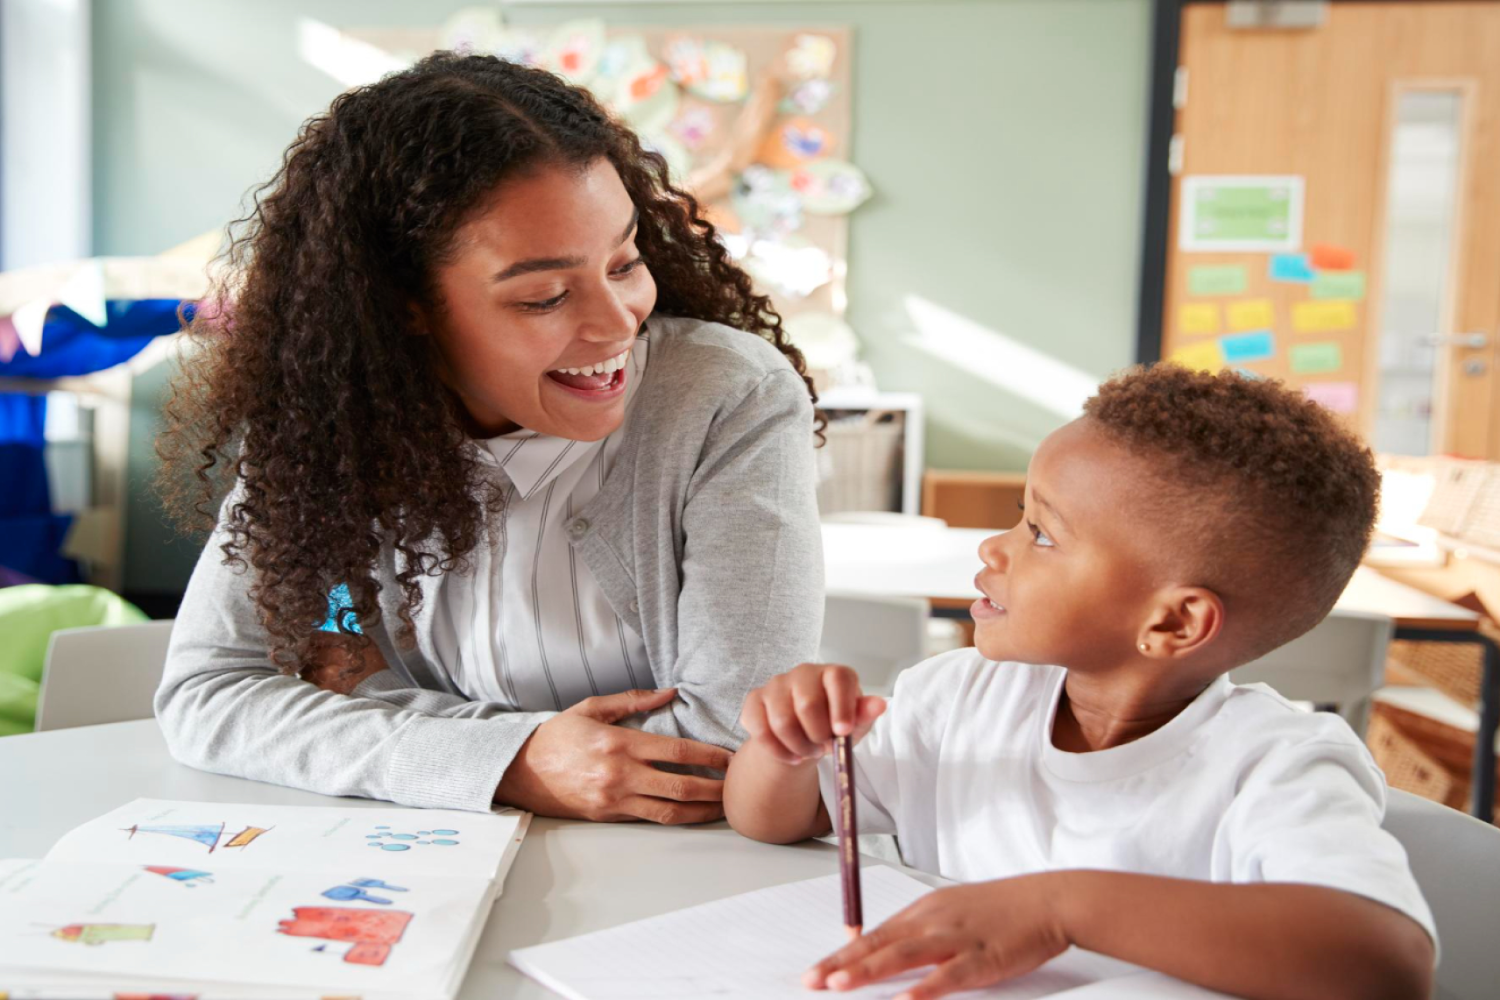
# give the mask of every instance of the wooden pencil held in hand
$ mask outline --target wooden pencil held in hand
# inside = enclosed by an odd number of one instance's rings
[[[861,891],[857,844],[858,839],[851,738],[846,735],[834,737],[836,765],[838,849],[839,853],[845,927],[851,940],[861,934],[863,924]]]

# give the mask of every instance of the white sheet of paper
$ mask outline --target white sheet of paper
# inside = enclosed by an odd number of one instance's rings
[[[671,1000],[712,996],[717,1000],[807,1000],[811,995],[799,980],[808,967],[845,944],[838,875],[830,876],[764,889],[590,934],[513,951],[508,959],[517,969],[570,1000]],[[1072,949],[1032,974],[986,990],[967,992],[960,996],[1020,1000],[1054,996],[1090,983],[1139,970],[1134,966]],[[867,927],[873,927],[933,889],[887,866],[870,866],[862,869],[863,912]],[[921,978],[916,973],[838,996],[892,998]]]
[[[47,855],[47,860],[89,863],[114,862],[156,865],[181,865],[222,871],[255,869],[341,872],[353,866],[369,874],[452,876],[493,879],[500,875],[524,829],[525,813],[511,812],[490,815],[461,811],[254,805],[137,799],[64,835]]]

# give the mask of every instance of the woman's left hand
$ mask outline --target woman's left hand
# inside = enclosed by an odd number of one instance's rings
[[[319,633],[314,639],[314,663],[301,671],[301,677],[320,689],[342,694],[350,694],[363,680],[389,667],[378,649],[372,642],[352,652],[330,633]]]
[[[1052,904],[1060,888],[1055,873],[1043,873],[1002,880],[958,886],[935,890],[814,966],[804,977],[804,985],[814,989],[851,990],[921,966],[937,965],[936,969],[902,995],[898,1000],[928,1000],[962,990],[979,988],[1030,972],[1065,950],[1070,944]]]

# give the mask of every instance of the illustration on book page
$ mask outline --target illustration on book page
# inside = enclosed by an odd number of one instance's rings
[[[279,921],[278,932],[286,935],[318,938],[335,941],[351,942],[353,946],[342,959],[348,963],[379,966],[384,964],[395,944],[399,942],[413,915],[403,911],[370,910],[339,907],[295,907],[293,919]]]
[[[163,866],[149,865],[142,867],[147,871],[160,875],[177,882],[188,888],[192,888],[200,884],[209,884],[213,883],[212,873],[203,870],[173,866]]]
[[[155,924],[82,923],[65,926],[53,931],[51,936],[63,941],[91,946],[96,946],[111,942],[132,941],[150,942],[155,929]]]
[[[217,847],[232,848],[244,848],[271,829],[248,825],[221,844],[225,829],[225,823],[213,824],[165,825],[136,825],[121,829],[133,838],[136,833],[147,833],[182,838],[203,844],[211,854]]]

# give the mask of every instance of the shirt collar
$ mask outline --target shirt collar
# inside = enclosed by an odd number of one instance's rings
[[[522,500],[527,499],[591,454],[603,441],[585,442],[539,433],[524,428],[480,442],[482,455],[490,458],[510,479]],[[648,336],[644,333],[636,339],[627,363],[631,366],[626,384],[625,403],[627,418],[634,396],[646,369],[649,345]]]

